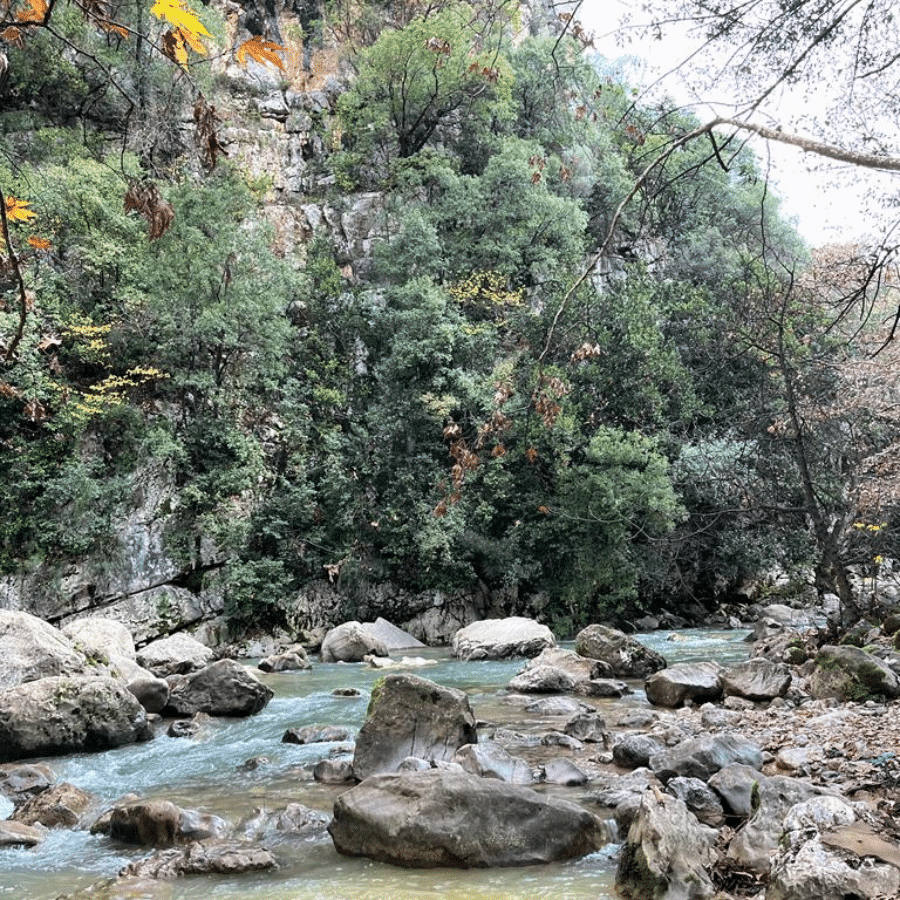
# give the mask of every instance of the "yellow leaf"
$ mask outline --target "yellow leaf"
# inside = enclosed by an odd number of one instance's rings
[[[206,54],[207,52],[206,48],[199,40],[195,34],[182,28],[175,29],[187,44],[196,52],[202,54]]]
[[[170,30],[165,31],[162,40],[162,53],[186,70],[188,58],[183,33],[180,29]]]
[[[185,6],[183,0],[157,0],[150,11],[160,19],[164,19],[180,31],[189,33],[196,41],[199,35],[211,36],[197,16],[190,8]]]
[[[284,66],[279,54],[284,54],[285,50],[281,45],[264,39],[259,36],[255,36],[244,42],[237,50],[236,55],[240,65],[246,66],[248,56],[260,64],[271,63],[284,71]]]
[[[18,200],[12,197],[5,198],[7,219],[11,221],[28,221],[35,217],[35,213],[28,208],[28,202]]]
[[[27,0],[28,9],[21,11],[17,15],[17,20],[21,22],[43,22],[48,10],[48,5],[46,0]]]

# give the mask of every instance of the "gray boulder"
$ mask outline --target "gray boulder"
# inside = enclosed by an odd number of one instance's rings
[[[353,772],[353,758],[348,754],[343,756],[321,760],[313,767],[313,776],[315,781],[325,784],[350,784],[356,781]]]
[[[298,803],[287,803],[284,809],[272,811],[257,807],[251,815],[241,820],[237,829],[245,839],[258,841],[274,834],[287,834],[306,837],[325,832],[331,816]]]
[[[309,725],[290,729],[285,732],[282,738],[282,743],[289,743],[302,745],[316,743],[341,742],[351,740],[354,732],[346,726],[324,725]]]
[[[529,785],[535,781],[531,768],[525,760],[511,755],[503,747],[492,741],[484,741],[477,744],[468,744],[460,748],[453,759],[466,771],[478,776],[493,778],[512,784]]]
[[[622,632],[604,625],[594,624],[586,627],[576,636],[575,652],[582,656],[605,663],[609,668],[609,675],[619,678],[642,678],[665,668],[667,664],[665,659],[662,655]]]
[[[143,668],[137,663],[135,645],[130,631],[118,621],[107,618],[94,616],[70,621],[61,627],[61,632],[72,642],[74,647],[87,658],[89,664],[95,669],[114,678],[127,682],[138,677],[153,677],[153,673]]]
[[[541,769],[541,780],[545,783],[572,787],[586,784],[589,779],[587,774],[583,769],[570,759],[562,757],[557,757],[546,762]]]
[[[119,681],[103,676],[56,676],[22,684],[0,694],[0,761],[109,749],[151,737],[145,711],[138,701]]]
[[[339,796],[334,805],[334,818],[328,828],[337,851],[352,856],[360,856],[407,867],[485,867],[522,865],[576,858],[595,851],[609,842],[610,836],[604,824],[581,806],[517,786],[455,770],[433,769],[415,773],[374,776]]]
[[[756,702],[771,700],[776,697],[785,697],[792,682],[791,672],[785,665],[781,665],[764,658],[758,657],[725,669],[721,676],[722,692],[727,696],[737,696]]]
[[[412,756],[432,761],[450,761],[462,745],[477,743],[475,719],[465,693],[411,674],[389,674],[373,688],[368,715],[357,737],[353,765],[354,774],[359,781],[373,774],[394,772],[403,759]]]
[[[125,843],[146,846],[164,847],[212,838],[221,839],[230,833],[230,825],[220,817],[190,809],[184,809],[167,800],[151,800],[118,805],[96,823],[91,830],[96,833],[105,833],[111,838]]]
[[[649,735],[641,734],[623,734],[614,744],[612,749],[613,760],[618,766],[628,769],[635,769],[649,766],[649,759],[665,749],[665,743]]]
[[[521,617],[509,617],[502,619],[489,619],[473,622],[455,633],[452,640],[452,650],[457,657],[464,660],[502,659],[513,657],[535,657],[545,649],[556,645],[556,640],[549,628],[532,619]]]
[[[724,822],[724,809],[718,796],[706,783],[696,778],[676,777],[667,782],[666,789],[668,793],[684,802],[687,807],[702,824],[712,827],[720,827]]]
[[[234,841],[211,841],[194,842],[187,847],[162,850],[148,857],[131,863],[120,871],[120,878],[172,879],[188,875],[216,874],[221,875],[236,875],[248,872],[269,870],[277,867],[277,860],[270,851],[256,844]]]
[[[681,800],[650,789],[644,793],[620,855],[616,878],[616,889],[627,900],[704,900],[712,897],[715,891],[707,869],[712,863],[712,846],[717,833],[701,825]]]
[[[900,697],[900,680],[890,667],[878,658],[859,648],[848,646],[823,645],[820,649],[815,661],[815,668],[809,679],[809,691],[816,699],[835,698],[844,702],[871,699]]]
[[[708,779],[707,784],[719,797],[727,814],[745,819],[750,817],[758,804],[759,784],[768,778],[754,767],[740,764],[731,764],[723,767]]]
[[[606,723],[599,713],[586,712],[577,714],[567,722],[564,728],[564,733],[584,742],[599,743],[606,747],[609,743],[612,734],[606,727]]]
[[[262,671],[267,672],[302,671],[311,669],[311,664],[307,657],[305,650],[302,646],[297,645],[275,654],[270,655],[259,662],[257,667]]]
[[[375,621],[362,623],[362,628],[375,640],[381,643],[389,652],[413,648],[422,648],[427,646],[412,635],[394,625],[382,617],[378,617]]]
[[[509,690],[522,693],[565,693],[574,690],[575,682],[570,674],[559,668],[548,665],[531,665],[511,679],[507,686]]]
[[[44,764],[14,763],[0,766],[0,795],[9,799],[18,806],[32,797],[46,790],[55,783],[56,777],[52,770]]]
[[[44,829],[9,820],[0,821],[0,847],[8,847],[17,846],[32,847],[44,842],[46,834]]]
[[[658,791],[662,784],[647,768],[639,768],[625,774],[602,774],[595,779],[598,788],[590,795],[590,800],[601,807],[614,810],[615,818],[620,834],[624,835],[637,815],[644,794],[652,784]]]
[[[716,772],[726,766],[737,763],[759,769],[763,766],[763,756],[758,747],[740,735],[730,734],[718,734],[686,739],[672,748],[667,748],[650,757],[649,766],[656,776],[664,783],[677,776],[697,778],[705,782]]]
[[[260,681],[252,671],[232,660],[225,659],[214,663],[199,671],[186,675],[174,675],[169,678],[170,691],[169,698],[163,713],[167,715],[185,717],[201,712],[217,716],[247,716],[257,713],[266,706],[273,696],[273,691]]]
[[[380,656],[384,657],[389,655],[387,646],[361,623],[357,621],[347,621],[327,631],[320,649],[322,663],[343,662],[362,662],[367,655]]]
[[[23,683],[54,676],[84,674],[87,662],[85,656],[76,650],[72,642],[57,629],[40,619],[23,612],[6,610],[0,610],[0,658],[4,662],[0,669],[0,690],[11,688]]]
[[[719,699],[722,695],[721,666],[713,662],[699,662],[678,664],[650,676],[645,683],[645,690],[648,701],[654,705],[675,708],[683,705],[687,702],[700,703]]]
[[[139,676],[127,681],[127,689],[133,694],[148,713],[161,713],[168,701],[170,691],[168,682],[164,679],[158,678],[147,672],[146,676]]]
[[[174,674],[186,674],[200,670],[207,666],[214,658],[213,651],[189,635],[180,632],[167,637],[151,642],[137,652],[137,661],[139,665],[149,670],[158,677],[165,678]]]

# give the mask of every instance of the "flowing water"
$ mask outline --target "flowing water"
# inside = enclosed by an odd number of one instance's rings
[[[276,811],[292,801],[329,813],[336,795],[347,786],[325,786],[312,780],[312,766],[337,745],[297,745],[280,743],[286,729],[309,724],[347,725],[355,729],[363,724],[371,686],[384,672],[359,665],[315,664],[312,671],[259,675],[276,693],[263,712],[246,720],[210,720],[194,738],[169,738],[162,731],[155,740],[102,753],[45,759],[59,779],[93,793],[104,808],[129,792],[143,798],[166,798],[182,806],[216,814],[235,823],[258,807]],[[229,877],[195,876],[151,884],[130,896],[135,900],[381,900],[467,900],[552,897],[556,900],[609,900],[612,896],[616,846],[570,863],[485,870],[408,870],[336,854],[327,833],[311,839],[283,836],[262,841],[278,857],[277,871]],[[84,831],[53,830],[43,844],[33,849],[0,849],[0,900],[49,900],[115,874],[130,861],[147,855],[147,848],[130,848]],[[524,732],[545,729],[548,723],[523,714],[522,705],[507,701],[503,688],[522,667],[522,661],[462,662],[452,659],[447,650],[410,651],[425,660],[404,670],[467,691],[477,719]],[[714,659],[725,664],[747,658],[743,632],[681,631],[673,641],[663,632],[636,636],[674,662]],[[648,703],[637,681],[634,693],[620,700],[590,700],[601,712]],[[335,697],[331,692],[339,687],[358,687],[360,698]],[[242,763],[258,756],[268,760],[251,771],[242,770]],[[0,819],[12,810],[0,808]]]

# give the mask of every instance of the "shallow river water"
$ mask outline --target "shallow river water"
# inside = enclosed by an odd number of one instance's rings
[[[292,745],[280,743],[286,729],[308,724],[337,724],[358,728],[364,721],[371,684],[385,672],[360,665],[318,664],[310,672],[258,674],[276,692],[273,700],[260,714],[244,720],[213,720],[192,738],[168,738],[164,730],[152,741],[103,753],[45,759],[58,777],[94,794],[104,808],[129,792],[144,798],[165,798],[183,806],[214,813],[235,823],[258,807],[277,810],[294,801],[330,813],[335,796],[347,786],[324,786],[312,780],[312,768],[335,744]],[[552,898],[558,900],[611,900],[616,846],[566,864],[483,870],[408,870],[338,855],[327,834],[310,840],[286,837],[263,840],[281,863],[276,871],[232,877],[196,876],[156,884],[133,895],[133,900],[388,900],[505,900],[509,898]],[[0,849],[0,900],[50,900],[118,872],[127,863],[148,854],[147,848],[132,849],[83,831],[55,830],[35,849]],[[444,648],[408,652],[428,660],[408,671],[467,692],[477,719],[525,732],[561,723],[527,718],[520,705],[508,702],[503,688],[522,667],[522,660],[495,662],[458,662]],[[681,631],[673,642],[664,631],[636,637],[661,652],[670,663],[714,659],[726,665],[746,658],[745,631]],[[648,703],[637,681],[634,693],[620,700],[587,699],[602,711]],[[337,687],[357,687],[363,692],[360,698],[341,698],[330,693]],[[268,763],[244,772],[240,765],[252,757],[266,757]],[[564,795],[578,800],[578,790]],[[12,810],[2,807],[0,819]]]

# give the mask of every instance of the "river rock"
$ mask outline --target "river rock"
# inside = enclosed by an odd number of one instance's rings
[[[385,644],[377,638],[359,621],[347,621],[333,628],[326,633],[320,649],[322,663],[343,662],[362,662],[367,655],[387,657],[389,653]]]
[[[848,646],[823,645],[820,649],[815,661],[815,668],[809,679],[809,691],[816,699],[835,698],[843,702],[882,698],[895,698],[900,696],[900,680],[890,667],[873,655],[859,648]]]
[[[687,702],[700,703],[719,699],[722,695],[721,673],[723,668],[714,662],[680,663],[650,676],[645,683],[645,690],[648,701],[655,705],[671,708],[682,706]]]
[[[738,696],[756,702],[771,700],[775,697],[785,697],[792,682],[792,675],[787,667],[763,658],[754,658],[723,670],[721,681],[723,692],[726,696]]]
[[[763,764],[763,756],[758,747],[740,735],[730,734],[718,734],[686,739],[672,748],[667,748],[650,757],[649,767],[663,783],[677,776],[699,778],[705,782],[716,772],[728,765],[738,763],[760,769]]]
[[[189,635],[180,632],[167,637],[151,642],[137,652],[137,662],[158,677],[165,678],[174,674],[186,674],[201,670],[212,662],[215,654],[211,649]]]
[[[393,772],[404,758],[413,756],[432,761],[450,761],[461,746],[478,743],[474,716],[465,693],[456,689],[443,687],[429,680],[410,674],[388,674],[373,689],[367,718],[357,737],[353,764],[354,774],[360,780],[374,774]]]
[[[247,716],[257,713],[266,706],[273,696],[273,691],[260,681],[251,670],[230,659],[225,659],[214,663],[199,671],[186,675],[169,676],[170,693],[166,708],[162,711],[165,715],[186,717],[201,712],[216,716]]]
[[[266,672],[301,671],[311,669],[311,664],[302,645],[296,645],[279,653],[273,654],[261,660],[257,665],[260,670]]]
[[[512,784],[529,785],[535,781],[531,768],[525,760],[511,755],[500,745],[492,741],[484,741],[477,744],[468,744],[460,748],[453,758],[465,771],[478,776],[493,778]]]
[[[56,676],[22,684],[0,694],[0,761],[109,749],[152,737],[145,711],[134,696],[118,681],[104,676]]]
[[[272,869],[277,866],[277,860],[270,851],[256,844],[234,841],[211,841],[194,842],[187,847],[163,850],[143,859],[131,863],[119,872],[121,878],[135,878],[170,879],[188,875],[212,874],[223,875],[237,875],[242,873]]]
[[[707,870],[712,861],[712,846],[717,833],[701,825],[681,800],[650,789],[644,793],[635,818],[629,829],[627,839],[621,850],[616,877],[616,888],[626,900],[703,900],[713,897],[714,888]]]
[[[614,763],[622,768],[635,769],[649,766],[649,759],[665,749],[665,744],[650,735],[640,734],[624,734],[617,739],[612,749]]]
[[[344,756],[324,759],[316,763],[313,769],[313,776],[315,781],[325,784],[349,784],[357,781],[354,775],[353,758],[349,754]]]
[[[22,846],[27,847],[33,847],[43,842],[45,838],[45,831],[40,828],[9,820],[0,821],[0,847]]]
[[[707,780],[707,784],[720,798],[727,814],[745,819],[750,817],[754,810],[754,795],[758,798],[759,784],[767,778],[757,768],[737,763],[724,766]]]
[[[605,721],[598,712],[583,712],[576,715],[568,721],[564,727],[564,733],[584,742],[597,743],[608,746],[612,734],[606,727]]]
[[[609,675],[619,678],[642,678],[665,668],[667,664],[665,658],[660,654],[620,631],[604,625],[594,624],[587,627],[576,635],[575,652],[584,657],[604,662],[609,668]]]
[[[91,794],[67,782],[61,782],[32,797],[17,809],[12,817],[16,821],[26,825],[41,825],[47,828],[75,828],[86,810],[92,802],[93,798]]]
[[[44,764],[12,763],[0,766],[0,794],[8,798],[16,805],[20,805],[32,797],[46,790],[56,782],[56,777],[50,767]]]
[[[556,645],[556,640],[549,628],[532,619],[521,617],[510,617],[502,619],[487,619],[474,622],[459,630],[453,636],[452,647],[454,654],[461,660],[502,659],[512,657],[535,657],[545,649]]]
[[[290,729],[285,732],[282,738],[282,743],[289,743],[302,745],[316,743],[351,741],[354,732],[345,726],[323,725],[308,725]]]
[[[127,688],[136,698],[148,713],[161,713],[168,702],[170,690],[168,682],[153,675],[148,670],[145,675],[138,676],[127,682]]]
[[[559,668],[548,665],[535,665],[527,668],[513,678],[507,686],[509,690],[522,693],[566,693],[575,689],[575,681],[570,674]]]
[[[85,656],[76,650],[72,642],[57,629],[37,617],[18,611],[0,610],[0,658],[4,662],[0,668],[0,690],[11,688],[23,683],[52,676],[84,674],[87,662]]]
[[[577,804],[536,793],[530,789],[453,770],[431,769],[417,773],[373,776],[338,797],[329,829],[337,851],[352,856],[360,856],[407,867],[483,867],[521,865],[575,858],[596,851],[609,841],[609,834],[601,821]]]
[[[541,768],[541,780],[546,783],[572,787],[586,784],[589,779],[587,773],[579,766],[571,760],[563,757],[557,757],[546,762]]]
[[[251,815],[241,820],[237,827],[244,839],[258,841],[272,834],[286,834],[307,837],[324,832],[330,820],[330,816],[299,803],[288,803],[284,809],[272,811],[257,807]]]
[[[673,796],[683,801],[687,807],[702,824],[714,827],[720,827],[724,822],[724,811],[721,801],[714,791],[702,780],[695,778],[688,778],[679,776],[671,779],[666,786],[666,791]]]
[[[184,809],[167,800],[150,800],[119,805],[113,808],[109,814],[101,818],[92,828],[92,832],[106,833],[111,838],[125,843],[145,846],[166,847],[181,843],[224,837],[230,832],[230,825],[219,817],[190,809]]]
[[[92,616],[71,621],[62,626],[60,630],[87,659],[90,665],[113,677],[127,682],[133,678],[141,676],[148,676],[152,677],[152,673],[137,664],[135,645],[130,631],[122,624],[116,620],[97,616]]]
[[[390,652],[407,649],[427,647],[424,643],[405,631],[394,625],[382,617],[378,617],[374,622],[362,622],[362,627],[374,640],[379,642]]]

